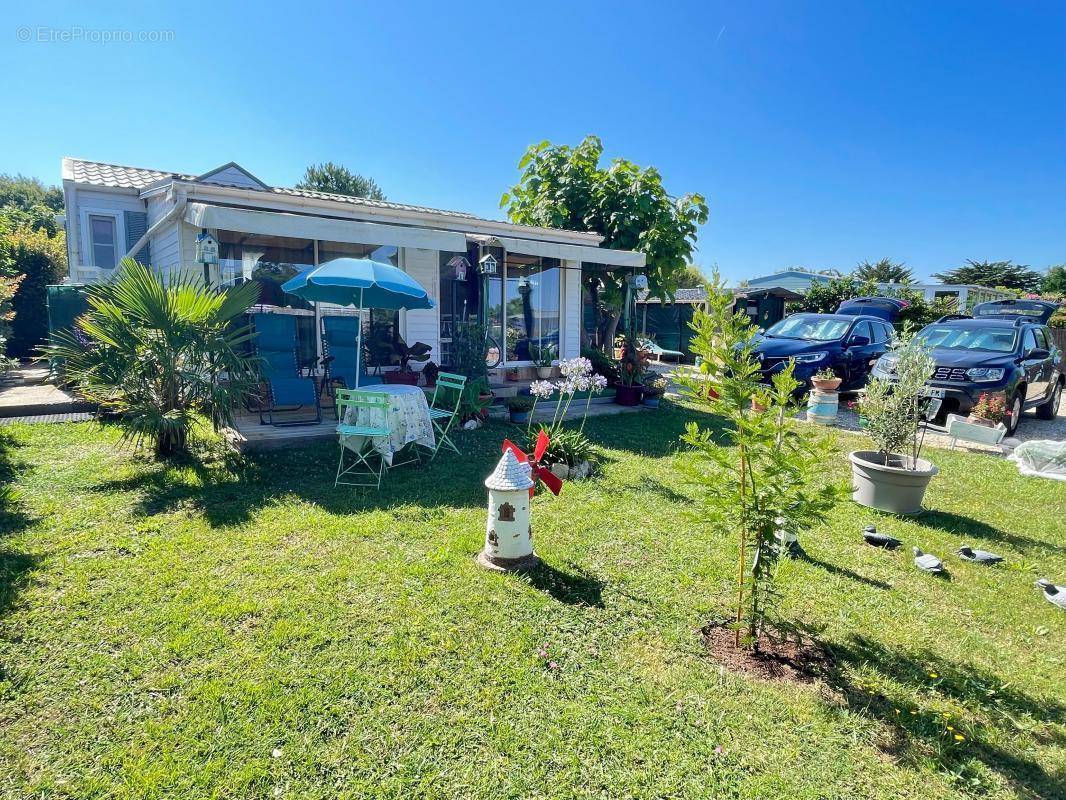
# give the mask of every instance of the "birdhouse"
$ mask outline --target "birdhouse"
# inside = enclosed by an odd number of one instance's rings
[[[534,486],[530,463],[521,463],[509,448],[504,453],[494,471],[484,482],[488,492],[487,521],[484,547],[478,557],[478,562],[487,568],[505,571],[529,569],[540,561],[533,551],[530,517],[530,489]]]
[[[493,275],[497,274],[498,268],[498,261],[490,252],[480,259],[479,266],[481,274],[486,275]]]
[[[219,262],[219,245],[217,240],[209,233],[203,229],[201,233],[197,235],[195,245],[195,262],[208,265],[217,265]]]
[[[467,272],[470,266],[468,259],[463,256],[454,256],[447,262],[447,266],[454,270],[455,281],[465,282],[467,279]]]

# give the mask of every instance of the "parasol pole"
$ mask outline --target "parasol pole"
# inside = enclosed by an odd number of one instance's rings
[[[356,370],[356,389],[360,388],[361,380],[361,366],[362,344],[362,330],[361,313],[363,301],[363,289],[361,286],[359,296],[359,304],[357,307],[357,332],[356,343],[357,347]]]

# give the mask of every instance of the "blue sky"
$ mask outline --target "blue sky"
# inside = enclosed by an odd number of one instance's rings
[[[6,87],[0,138],[0,172],[19,172],[57,183],[62,155],[196,173],[234,159],[270,184],[292,185],[310,162],[333,160],[376,178],[391,199],[500,217],[499,196],[517,177],[516,164],[526,146],[542,139],[576,144],[588,132],[600,135],[611,155],[659,167],[672,194],[699,190],[710,200],[711,219],[700,231],[696,262],[736,280],[792,265],[849,269],[858,261],[886,256],[906,261],[920,276],[973,259],[1010,259],[1042,268],[1066,259],[1066,4],[965,2],[539,3],[351,3],[344,11],[313,2],[251,6],[167,4],[176,11],[147,11],[147,3],[94,9],[83,3],[6,4],[0,64]],[[168,42],[100,43],[96,31],[173,31]],[[61,41],[70,31],[82,41]]]

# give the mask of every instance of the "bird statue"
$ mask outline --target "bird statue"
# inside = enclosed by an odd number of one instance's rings
[[[965,560],[988,565],[996,564],[1004,561],[1003,557],[985,550],[975,549],[963,544],[957,551],[958,556]]]
[[[876,527],[872,524],[863,527],[863,538],[870,545],[892,550],[901,546],[902,541],[886,534],[877,532]]]
[[[931,574],[938,575],[944,573],[944,566],[942,561],[937,557],[933,555],[923,553],[918,547],[913,547],[914,558],[914,562],[917,568]]]
[[[1059,608],[1066,609],[1066,586],[1058,586],[1046,579],[1042,578],[1036,581],[1036,585],[1043,590],[1043,593],[1046,600]]]

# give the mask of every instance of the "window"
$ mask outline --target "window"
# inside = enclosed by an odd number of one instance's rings
[[[103,269],[113,269],[116,265],[118,260],[117,247],[118,242],[116,217],[108,215],[88,214],[88,225],[90,257],[92,266]]]
[[[864,320],[855,325],[851,333],[851,337],[864,337],[868,342],[872,343],[874,340],[874,336],[870,325],[871,324]]]
[[[503,268],[500,274],[486,277],[486,319],[490,334],[498,341],[502,338],[507,362],[532,361],[540,356],[558,359],[560,342],[560,302],[562,274],[560,260],[507,252],[503,260]],[[499,248],[486,248],[499,260]]]
[[[280,286],[296,275],[314,266],[314,240],[255,234],[222,230],[218,232],[220,267],[223,283],[230,285],[255,280],[260,286],[259,304],[308,309],[312,306],[297,296],[284,293]]]
[[[1025,330],[1023,337],[1022,354],[1027,356],[1029,352],[1037,347],[1036,339],[1032,328],[1030,328]]]
[[[1051,341],[1049,333],[1045,329],[1041,329],[1035,329],[1036,337],[1038,346],[1051,351],[1055,348],[1054,347]]]
[[[440,327],[440,352],[442,364],[451,364],[451,343],[456,330],[464,324],[477,320],[480,307],[480,283],[476,265],[478,253],[476,246],[469,252],[441,251],[439,255],[439,295],[438,299]]]

